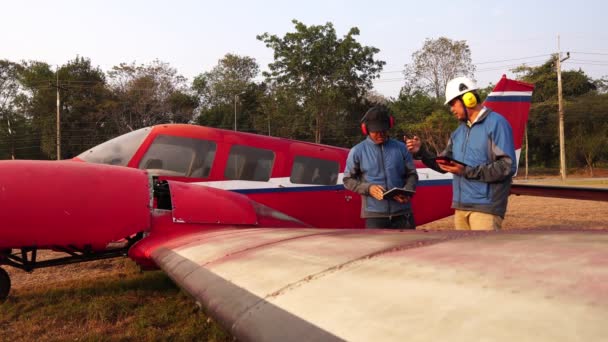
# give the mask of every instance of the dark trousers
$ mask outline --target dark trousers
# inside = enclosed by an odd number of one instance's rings
[[[408,213],[398,216],[386,217],[370,218],[366,218],[366,228],[371,229],[415,229],[415,225],[414,218],[412,213]]]

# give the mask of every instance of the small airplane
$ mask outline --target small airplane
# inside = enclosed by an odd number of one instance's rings
[[[608,234],[601,232],[501,232],[485,233],[365,230],[359,216],[361,197],[344,189],[342,180],[348,149],[199,126],[167,124],[141,129],[110,140],[68,161],[0,161],[0,263],[30,272],[34,269],[128,255],[144,270],[162,269],[238,339],[247,340],[405,340],[535,339],[557,340],[575,335],[589,341],[608,334],[604,321],[608,314],[608,271]],[[451,215],[451,175],[437,173],[417,161],[416,166],[420,179],[413,205],[417,226]],[[507,117],[512,126],[519,157],[533,86],[502,77],[484,104]],[[588,198],[607,200],[607,193],[586,188],[573,193],[566,189],[513,186],[513,193]],[[0,268],[0,302],[7,298],[11,285],[7,272]],[[45,249],[63,252],[65,256],[38,261],[37,251]],[[545,317],[533,323],[519,317],[525,313]],[[542,269],[526,262],[527,258],[541,258]]]

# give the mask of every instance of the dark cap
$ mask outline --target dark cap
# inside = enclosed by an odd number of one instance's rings
[[[385,106],[378,105],[373,107],[368,110],[361,120],[361,123],[365,123],[367,127],[368,132],[372,132],[387,131],[390,127],[390,114],[388,108]]]

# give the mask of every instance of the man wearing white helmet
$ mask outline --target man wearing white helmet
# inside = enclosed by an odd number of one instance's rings
[[[420,159],[428,166],[440,172],[449,172],[453,174],[453,199],[452,206],[455,210],[455,228],[473,230],[496,230],[501,228],[506,209],[513,174],[516,170],[516,160],[511,126],[503,116],[482,105],[474,81],[466,77],[458,77],[448,82],[446,89],[446,105],[450,106],[451,111],[460,122],[459,126],[451,135],[446,148],[440,155],[462,162],[463,164],[435,158],[421,147],[421,141],[416,137],[406,140],[407,149],[413,153],[415,158]]]

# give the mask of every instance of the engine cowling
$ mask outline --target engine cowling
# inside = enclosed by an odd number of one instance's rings
[[[98,164],[93,164],[70,161],[0,161],[0,248],[17,248],[26,247],[51,248],[55,246],[73,246],[77,248],[88,246],[94,250],[103,250],[110,243],[149,229],[150,221],[151,192],[149,177],[145,171],[136,169]]]

